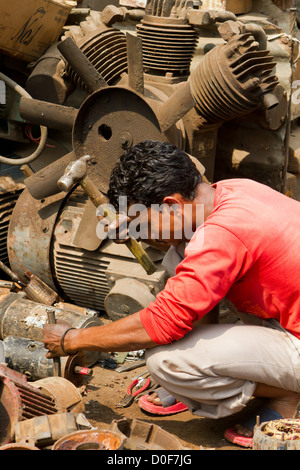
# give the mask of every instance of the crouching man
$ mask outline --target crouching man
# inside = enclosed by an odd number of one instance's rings
[[[262,420],[293,417],[300,397],[300,203],[254,181],[245,179],[229,179],[210,185],[202,180],[200,173],[188,155],[168,143],[145,141],[128,150],[121,158],[112,172],[108,195],[110,202],[118,212],[120,197],[126,197],[128,212],[126,218],[136,228],[142,226],[143,236],[170,247],[166,258],[180,257],[174,276],[170,277],[164,289],[147,308],[111,324],[85,329],[69,329],[68,324],[44,325],[44,341],[49,358],[73,353],[79,350],[122,351],[146,349],[148,367],[153,378],[172,396],[196,415],[215,419],[231,415],[243,409],[253,396],[265,398],[266,405],[259,411]],[[239,324],[208,324],[205,320],[221,300],[225,298],[254,322]],[[227,438],[242,445],[250,446],[253,424],[247,422],[244,426],[227,431]],[[125,238],[130,232],[130,223]]]

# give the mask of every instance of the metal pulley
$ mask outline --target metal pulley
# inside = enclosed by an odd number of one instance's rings
[[[124,436],[120,433],[116,431],[106,430],[89,430],[85,431],[77,431],[65,436],[60,439],[53,445],[52,450],[122,450],[124,441]]]

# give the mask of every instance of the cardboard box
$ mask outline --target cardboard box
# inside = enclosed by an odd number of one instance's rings
[[[252,0],[203,0],[202,3],[201,9],[226,10],[231,12],[235,14],[244,14],[250,12],[252,8]]]
[[[71,9],[77,5],[77,1],[59,0],[1,0],[0,13],[0,51],[15,58],[28,62],[34,61],[40,57],[48,48],[52,44],[58,40]]]

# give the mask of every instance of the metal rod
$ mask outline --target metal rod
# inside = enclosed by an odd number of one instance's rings
[[[142,39],[129,33],[126,34],[127,47],[128,75],[129,87],[138,93],[144,94],[144,81],[143,58],[142,43]]]
[[[98,89],[108,86],[105,80],[98,71],[72,39],[69,37],[64,40],[57,46],[60,52],[73,70],[76,72],[79,77],[85,84],[91,92],[97,91]]]
[[[17,275],[1,261],[0,262],[0,268],[15,282],[19,283],[20,281]]]
[[[179,84],[173,94],[169,98],[168,100],[164,102],[160,108],[157,113],[160,126],[162,131],[165,132],[173,126],[179,120],[183,117],[195,106],[195,102],[191,93],[190,86],[190,82],[186,81],[188,82]]]
[[[76,108],[64,106],[29,98],[21,97],[19,111],[22,118],[27,121],[33,124],[46,126],[50,128],[68,131],[72,130],[74,122],[78,112]]]

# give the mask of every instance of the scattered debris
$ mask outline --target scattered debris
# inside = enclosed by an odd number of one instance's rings
[[[267,422],[256,426],[254,430],[253,443],[253,450],[300,450],[300,419],[285,418]]]

